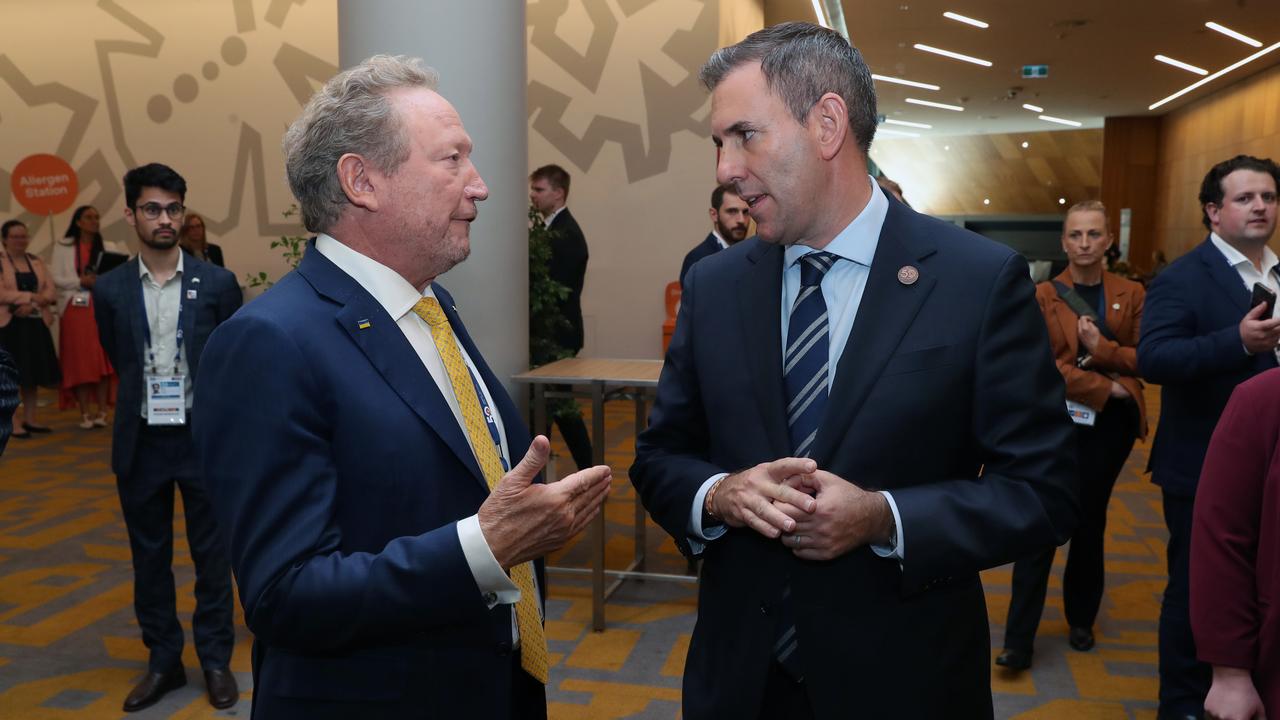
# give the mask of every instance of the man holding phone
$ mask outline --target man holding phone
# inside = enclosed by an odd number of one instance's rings
[[[1168,557],[1169,579],[1162,602],[1159,630],[1160,684],[1160,718],[1200,717],[1211,679],[1220,669],[1198,661],[1189,618],[1189,554],[1193,501],[1210,436],[1234,388],[1242,381],[1277,365],[1277,345],[1280,341],[1280,319],[1274,318],[1274,303],[1266,302],[1266,291],[1280,291],[1276,268],[1280,261],[1267,244],[1275,231],[1280,167],[1271,160],[1241,155],[1215,165],[1204,178],[1199,196],[1209,237],[1158,275],[1148,289],[1138,352],[1138,370],[1148,381],[1162,385],[1162,411],[1148,466],[1153,482],[1162,487],[1165,520],[1169,531]]]

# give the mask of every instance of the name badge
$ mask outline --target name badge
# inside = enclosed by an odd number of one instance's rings
[[[1094,426],[1096,421],[1097,412],[1087,405],[1067,400],[1066,405],[1068,413],[1074,423],[1086,426]]]
[[[146,397],[147,421],[149,425],[178,426],[186,424],[186,395],[184,375],[153,375],[149,374],[144,376]]]

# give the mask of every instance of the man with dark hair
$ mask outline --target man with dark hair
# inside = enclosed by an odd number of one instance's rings
[[[868,174],[866,152],[875,129],[875,95],[868,67],[840,34],[809,23],[788,23],[765,29],[713,54],[700,76],[711,92],[710,130],[718,151],[717,176],[747,202],[759,235],[705,259],[690,269],[648,429],[640,436],[631,478],[650,513],[688,555],[704,554],[698,617],[685,666],[684,718],[992,717],[989,629],[979,571],[1064,542],[1076,524],[1072,426],[1025,260],[1004,246],[918,213],[888,198]]]
[[[128,713],[156,704],[168,691],[187,684],[182,659],[184,639],[176,608],[176,594],[172,570],[174,487],[181,491],[189,544],[196,571],[193,634],[211,705],[219,709],[233,706],[239,698],[237,683],[229,668],[234,643],[232,583],[227,551],[218,532],[206,488],[196,463],[192,434],[194,380],[205,344],[216,326],[230,317],[242,304],[241,292],[233,274],[183,252],[178,244],[178,232],[185,210],[186,181],[170,167],[154,163],[131,169],[124,177],[127,223],[135,229],[141,246],[139,256],[98,278],[93,291],[99,338],[120,379],[111,458],[134,563],[134,608],[149,654],[148,673],[126,698],[123,708]]]
[[[570,174],[559,165],[549,164],[537,168],[530,176],[530,200],[535,209],[542,215],[550,234],[551,255],[548,265],[548,274],[552,280],[568,288],[568,294],[559,304],[559,311],[568,324],[556,333],[555,342],[564,349],[576,355],[584,345],[584,324],[581,306],[581,298],[588,261],[588,247],[582,230],[566,205],[570,184]],[[591,441],[582,417],[578,414],[556,415],[555,421],[578,468],[585,469],[592,466],[592,452]],[[563,386],[554,386],[555,390],[567,389]]]
[[[737,243],[746,238],[750,223],[747,204],[737,195],[732,186],[721,184],[716,187],[712,193],[709,214],[712,224],[712,230],[705,239],[685,256],[679,276],[682,285],[691,266],[699,260]]]
[[[1265,303],[1251,307],[1251,296],[1257,286],[1277,292],[1277,256],[1267,245],[1275,230],[1277,194],[1280,170],[1272,160],[1240,155],[1215,165],[1205,176],[1199,195],[1204,226],[1210,231],[1206,240],[1172,263],[1152,281],[1147,295],[1138,350],[1138,371],[1147,380],[1161,385],[1161,414],[1148,465],[1154,483],[1162,488],[1164,517],[1169,533],[1167,553],[1169,579],[1162,600],[1159,629],[1160,718],[1200,717],[1210,684],[1210,666],[1198,661],[1189,615],[1189,558],[1194,500],[1199,476],[1212,432],[1235,386],[1276,364],[1280,324]]]

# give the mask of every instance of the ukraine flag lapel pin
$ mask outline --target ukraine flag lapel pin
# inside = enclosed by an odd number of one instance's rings
[[[357,322],[357,329],[362,330],[367,329],[371,327],[371,322],[367,319],[359,319]]]

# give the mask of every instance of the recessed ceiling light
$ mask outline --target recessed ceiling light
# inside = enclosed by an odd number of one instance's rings
[[[980,28],[985,29],[989,27],[988,23],[949,11],[943,13],[944,17]]]
[[[884,75],[872,74],[873,80],[903,85],[936,91],[940,89],[940,86],[932,84],[903,79]]]
[[[831,28],[827,21],[821,4],[821,0],[812,0],[812,3],[818,23],[824,28]]]
[[[1044,112],[1043,108],[1035,105],[1029,104],[1024,104],[1021,106],[1025,109],[1035,112],[1040,113]]]
[[[907,121],[892,119],[887,119],[883,122],[889,124],[924,129],[932,129],[932,125],[922,123]]]
[[[1021,142],[1021,147],[1024,149],[1029,148],[1029,142],[1025,141]]]
[[[1165,98],[1150,105],[1148,109],[1153,110],[1191,91],[1228,73],[1248,63],[1272,52],[1280,48],[1280,43],[1275,43],[1225,68],[1205,77]]]
[[[1066,203],[1066,199],[1060,197],[1058,200],[1058,204],[1061,205],[1065,205]]]
[[[899,137],[903,137],[916,138],[921,137],[919,133],[900,131],[884,128],[880,128],[876,130],[878,135],[887,135]]]
[[[950,150],[950,146],[948,145],[944,145],[944,151],[948,151]]]
[[[1153,59],[1167,64],[1199,75],[1207,75],[1208,71],[1204,69],[1169,57],[1161,54],[1156,54]]]
[[[913,104],[960,112],[964,111],[964,108],[960,106],[946,104],[912,98],[905,98],[905,102]]]
[[[988,198],[984,198],[983,203],[985,205],[990,205],[990,199]]]
[[[1083,126],[1081,122],[1059,118],[1042,114],[1038,116],[1038,119],[1049,122],[1075,127]]]
[[[1244,43],[1254,47],[1262,47],[1262,42],[1225,27],[1215,22],[1205,22],[1205,26],[1211,29]]]
[[[918,43],[912,46],[919,50],[958,60],[975,64],[986,67],[992,67],[992,62],[978,58]]]

